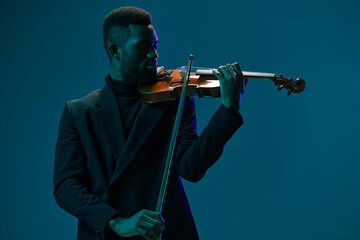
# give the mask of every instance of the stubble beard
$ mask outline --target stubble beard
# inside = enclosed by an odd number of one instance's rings
[[[138,62],[133,61],[129,56],[126,51],[123,51],[123,63],[121,69],[121,70],[126,81],[131,81],[137,83],[139,86],[144,85],[155,83],[157,80],[157,73],[156,69],[141,69],[138,64]]]

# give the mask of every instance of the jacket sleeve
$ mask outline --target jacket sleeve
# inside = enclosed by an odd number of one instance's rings
[[[208,168],[212,166],[218,159],[221,156],[223,148],[226,143],[243,123],[242,116],[238,113],[233,113],[227,110],[222,104],[208,122],[209,123],[198,138],[196,127],[196,122],[195,105],[193,97],[189,97],[186,101],[180,132],[177,142],[176,151],[176,158],[175,167],[178,175],[192,182],[197,182],[204,176]]]
[[[118,211],[99,199],[100,198],[90,191],[87,186],[88,181],[88,177],[86,169],[86,157],[82,147],[81,140],[73,120],[69,102],[67,102],[64,109],[60,120],[58,137],[56,145],[55,156],[53,182],[54,180],[54,194],[57,204],[66,211],[75,216],[103,239],[105,239],[105,234],[107,223]]]

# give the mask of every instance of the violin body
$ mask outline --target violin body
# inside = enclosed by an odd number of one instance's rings
[[[148,85],[144,85],[139,88],[143,101],[148,103],[159,102],[164,102],[173,100],[177,99],[180,95],[182,89],[183,83],[183,78],[181,70],[163,70],[159,75],[158,80],[156,83]],[[187,95],[202,97],[204,96],[211,97],[220,97],[220,86],[219,82],[215,76],[206,76],[198,75],[195,73],[190,73],[189,82],[188,84]]]

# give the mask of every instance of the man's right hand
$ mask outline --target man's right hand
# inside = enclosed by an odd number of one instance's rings
[[[146,240],[161,240],[161,236],[164,229],[164,221],[160,213],[144,209],[128,218],[115,217],[110,220],[108,224],[109,228],[120,236],[125,237],[130,237],[135,235],[139,235],[143,236]]]

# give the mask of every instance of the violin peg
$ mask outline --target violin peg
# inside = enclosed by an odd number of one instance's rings
[[[292,93],[292,90],[290,88],[287,93],[287,97],[288,96]]]
[[[282,84],[276,89],[279,91],[285,86]]]
[[[292,84],[294,80],[293,79],[293,78],[289,78],[289,80]]]

